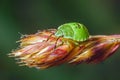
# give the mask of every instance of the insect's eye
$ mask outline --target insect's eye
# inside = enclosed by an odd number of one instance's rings
[[[87,29],[83,24],[77,23],[68,23],[64,24],[58,27],[58,29],[56,33],[54,34],[59,37],[59,36],[63,36],[65,38],[69,38],[79,42],[82,41],[84,41],[88,39],[89,37],[89,33]]]

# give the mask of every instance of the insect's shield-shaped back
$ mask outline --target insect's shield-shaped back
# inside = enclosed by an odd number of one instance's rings
[[[59,36],[63,36],[65,38],[74,39],[72,40],[78,41],[78,42],[87,40],[89,37],[89,33],[87,29],[83,24],[77,23],[73,22],[75,23],[67,23],[60,26],[58,28],[57,32],[54,34],[59,37]]]

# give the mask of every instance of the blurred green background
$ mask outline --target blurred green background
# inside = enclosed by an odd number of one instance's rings
[[[44,70],[38,70],[34,68],[23,67],[19,67],[15,60],[12,58],[10,58],[6,55],[12,51],[13,50],[17,48],[18,44],[16,44],[16,41],[19,40],[21,35],[19,33],[25,34],[29,34],[37,32],[39,30],[51,28],[56,28],[60,25],[69,22],[80,22],[86,25],[92,35],[103,34],[120,34],[120,0],[0,0],[0,80],[113,80],[115,79],[120,80],[120,50],[118,50],[115,54],[105,61],[99,64],[81,64],[77,66],[69,65],[62,65]]]

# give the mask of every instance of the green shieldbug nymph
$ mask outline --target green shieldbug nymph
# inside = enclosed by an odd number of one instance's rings
[[[69,38],[79,42],[87,40],[89,37],[89,33],[87,29],[84,25],[79,23],[74,22],[72,23],[67,23],[60,26],[58,28],[57,32],[54,34],[59,37],[62,36],[65,38]]]

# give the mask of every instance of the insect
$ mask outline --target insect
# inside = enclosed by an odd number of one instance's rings
[[[89,37],[89,35],[87,28],[82,24],[78,23],[67,23],[58,27],[58,29],[54,29],[44,30],[39,32],[35,34],[28,35],[20,39],[20,48],[16,50],[9,54],[10,56],[15,57],[18,61],[19,64],[23,66],[24,65],[28,66],[29,67],[33,67],[41,69],[49,68],[50,67],[65,63],[75,64],[86,63],[98,63],[103,61],[113,54],[120,46],[120,37],[119,33],[118,35],[90,35],[92,37]],[[76,44],[77,42],[77,46]]]
[[[67,23],[60,26],[58,28],[57,32],[54,34],[59,37],[60,36],[64,36],[62,37],[72,39],[79,42],[87,40],[89,37],[89,33],[87,29],[84,25],[79,23],[74,22],[72,23]]]

